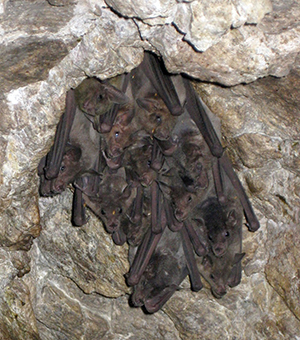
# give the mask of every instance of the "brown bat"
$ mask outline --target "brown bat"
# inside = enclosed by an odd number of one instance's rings
[[[101,219],[105,226],[106,231],[111,234],[115,243],[122,244],[126,241],[126,236],[122,228],[122,223],[126,223],[128,210],[132,203],[135,195],[131,187],[127,183],[124,178],[124,175],[120,177],[120,171],[115,174],[111,174],[107,172],[101,177],[102,179],[96,195],[92,189],[92,193],[89,185],[79,189],[83,190],[83,198],[89,208]]]
[[[129,99],[122,90],[123,85],[124,81],[125,75],[120,75],[109,80],[101,81],[96,78],[88,78],[82,81],[82,82],[75,90],[75,94],[76,102],[81,111],[91,117],[94,125],[94,127],[97,131],[102,132],[101,128],[101,124],[100,117],[108,112],[113,108],[114,104],[122,105],[128,102]]]
[[[147,312],[151,313],[155,313],[165,304],[178,288],[181,283],[188,274],[190,275],[193,290],[197,291],[202,288],[202,284],[196,264],[195,259],[191,260],[194,262],[192,270],[190,263],[190,256],[194,255],[189,253],[190,247],[189,241],[184,238],[181,233],[175,233],[166,228],[162,236],[143,273],[138,284],[134,285],[131,301],[134,306],[144,306]]]
[[[219,158],[219,163],[226,173],[233,185],[238,195],[244,210],[245,216],[248,223],[248,229],[251,231],[256,231],[260,225],[249,200],[242,185],[232,167],[230,160],[224,152],[222,145],[208,116],[207,111],[207,106],[206,108],[195,92],[191,84],[187,79],[183,78],[184,84],[186,88],[186,108],[191,117],[195,122],[207,144],[208,145],[213,156]]]

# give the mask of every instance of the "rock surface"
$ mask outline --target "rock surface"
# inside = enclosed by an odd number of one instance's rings
[[[0,263],[0,339],[48,339],[200,339],[298,339],[300,332],[299,243],[298,236],[300,197],[300,129],[299,116],[300,60],[297,56],[300,50],[300,6],[297,1],[255,0],[216,1],[208,8],[205,1],[151,1],[87,0],[81,1],[57,0],[7,1],[0,1],[0,83],[1,89],[0,132]],[[66,90],[76,86],[88,75],[104,79],[129,71],[141,62],[144,48],[162,55],[169,72],[183,72],[207,83],[195,83],[196,89],[210,109],[222,119],[223,141],[261,222],[261,229],[253,234],[244,229],[243,283],[229,291],[223,299],[215,300],[206,286],[198,293],[190,292],[188,279],[159,313],[148,315],[128,304],[128,289],[123,276],[128,269],[127,248],[114,246],[98,220],[90,212],[88,225],[77,229],[70,224],[71,188],[56,198],[39,198],[37,168],[38,162],[48,151],[52,143],[56,125],[64,109]]]

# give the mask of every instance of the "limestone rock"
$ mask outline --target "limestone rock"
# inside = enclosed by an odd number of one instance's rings
[[[52,267],[55,272],[71,279],[86,293],[96,292],[109,297],[117,297],[129,291],[125,284],[125,280],[124,276],[129,269],[127,258],[128,251],[126,246],[120,247],[113,244],[111,236],[106,233],[101,223],[96,217],[91,215],[87,224],[79,228],[73,227],[70,222],[71,218],[72,196],[70,190],[57,197],[41,199],[40,205],[43,228],[40,236],[37,241],[38,252],[36,256],[41,256],[40,261],[44,261],[46,267]]]

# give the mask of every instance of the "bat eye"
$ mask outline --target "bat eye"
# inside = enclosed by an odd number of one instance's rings
[[[148,160],[147,162],[147,166],[150,167],[151,165],[151,160]]]
[[[213,281],[215,278],[216,277],[212,274],[210,274],[210,277]]]
[[[98,97],[98,100],[101,100],[99,101],[103,100],[103,95],[101,93]]]
[[[101,213],[102,215],[106,215],[106,213],[104,209],[101,209]]]
[[[115,132],[115,137],[118,138],[120,134],[120,132],[118,131]]]
[[[188,198],[188,202],[191,202],[192,200],[192,196],[189,196]]]
[[[157,115],[156,116],[156,121],[159,123],[161,123],[162,119],[161,120],[161,116]]]
[[[65,170],[65,166],[63,164],[60,168],[60,172],[64,172]]]
[[[213,239],[211,235],[208,235],[208,238],[211,242]]]
[[[123,212],[122,208],[119,208],[119,213],[122,214],[122,210]]]
[[[230,235],[230,234],[227,230],[225,233],[225,237],[229,237]]]

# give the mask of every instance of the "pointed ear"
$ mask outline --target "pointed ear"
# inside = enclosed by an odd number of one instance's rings
[[[238,264],[240,261],[241,263],[241,261],[245,255],[245,253],[236,253],[234,257],[234,262],[233,260],[234,265]]]
[[[204,256],[202,262],[202,264],[206,270],[211,269],[213,264],[211,258],[208,256]]]
[[[205,222],[200,216],[199,218],[194,218],[193,220],[198,224],[196,225],[200,228],[206,228],[205,223]]]
[[[138,98],[136,101],[139,107],[149,112],[151,112],[157,109],[157,104],[156,100],[152,99],[142,98]]]
[[[134,110],[130,107],[128,107],[128,108],[124,110],[125,111],[121,113],[117,116],[116,121],[114,125],[119,125],[123,127],[128,126],[131,122],[134,117]]]
[[[124,199],[128,199],[130,197],[131,193],[131,185],[127,185],[123,190],[122,194],[122,198]]]
[[[68,160],[72,162],[78,162],[81,156],[81,149],[77,147],[72,146],[68,146],[66,149],[66,151],[63,157]]]
[[[226,224],[231,226],[234,227],[237,223],[237,216],[236,211],[237,210],[233,209],[228,212]]]
[[[114,103],[122,105],[127,103],[129,100],[128,96],[126,94],[119,90],[115,87],[109,84],[104,84],[106,94],[110,101],[111,101]]]

